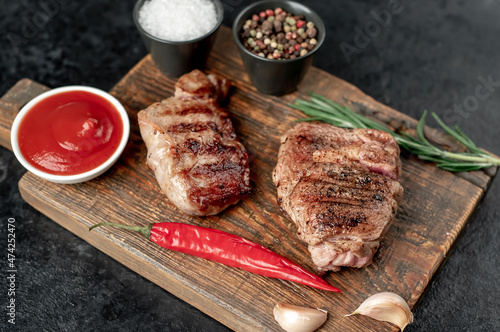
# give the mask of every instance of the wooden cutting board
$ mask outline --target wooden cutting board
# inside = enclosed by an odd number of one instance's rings
[[[280,137],[302,114],[287,105],[297,97],[306,97],[306,91],[316,92],[396,127],[414,128],[417,121],[375,101],[355,87],[319,69],[312,68],[296,93],[282,97],[273,97],[260,94],[250,84],[228,28],[222,27],[207,67],[208,71],[229,76],[234,85],[227,105],[237,133],[251,155],[252,193],[238,204],[217,216],[202,218],[186,216],[174,207],[160,190],[151,170],[145,166],[146,149],[140,136],[136,116],[138,111],[173,94],[174,81],[161,75],[155,67],[150,56],[146,56],[110,91],[127,109],[131,122],[131,136],[125,151],[115,166],[95,180],[75,185],[63,185],[47,182],[27,172],[20,181],[19,188],[23,198],[34,207],[61,225],[133,270],[236,331],[281,331],[272,314],[273,305],[280,302],[327,309],[330,317],[320,331],[397,331],[392,325],[361,316],[345,317],[370,295],[382,291],[393,291],[404,297],[413,309],[485,194],[497,169],[459,174],[451,174],[403,153],[403,184],[405,192],[398,214],[372,264],[364,269],[346,269],[326,277],[327,282],[341,289],[342,293],[325,292],[290,282],[267,278],[180,253],[169,251],[147,241],[139,234],[115,228],[102,228],[89,232],[88,227],[100,222],[113,221],[131,225],[145,225],[150,222],[176,221],[228,231],[263,245],[289,258],[310,270],[314,268],[305,245],[295,238],[295,226],[280,213],[276,200],[276,192],[270,176],[277,160]],[[10,149],[9,135],[12,122],[20,106],[49,88],[24,78],[0,99],[0,144]],[[426,133],[436,142],[453,145],[447,136],[428,128]]]

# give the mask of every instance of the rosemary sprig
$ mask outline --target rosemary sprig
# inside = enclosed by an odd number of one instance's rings
[[[456,172],[477,170],[494,166],[500,166],[500,159],[478,148],[472,140],[457,126],[453,129],[448,126],[434,113],[431,114],[445,132],[453,137],[467,148],[469,152],[452,152],[441,149],[429,142],[425,136],[424,131],[427,111],[424,112],[416,128],[417,138],[405,133],[396,133],[380,123],[356,113],[348,107],[339,104],[323,96],[314,93],[310,93],[310,101],[298,99],[291,106],[301,111],[311,117],[297,120],[300,121],[321,121],[345,128],[368,128],[381,130],[389,133],[393,136],[400,146],[408,151],[417,155],[420,159],[433,162],[440,168],[449,171]]]

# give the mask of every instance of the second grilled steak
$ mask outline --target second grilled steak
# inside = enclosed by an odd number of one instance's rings
[[[403,193],[403,189],[399,182],[401,171],[398,146],[391,135],[380,131],[368,129],[344,129],[322,123],[303,122],[291,129],[283,136],[278,158],[278,163],[273,174],[273,180],[277,187],[278,200],[281,207],[297,226],[297,236],[308,244],[313,261],[319,270],[339,270],[341,266],[360,267],[368,265],[379,246],[380,240],[393,220]]]
[[[142,137],[148,149],[147,156],[147,163],[154,172],[160,186],[172,203],[187,214],[203,216],[217,214],[229,206],[236,203],[249,192],[249,173],[248,156],[244,147],[238,140],[227,112],[219,107],[217,101],[223,99],[229,90],[229,81],[221,77],[213,75],[207,76],[198,69],[181,77],[176,85],[175,96],[154,104],[137,114]]]

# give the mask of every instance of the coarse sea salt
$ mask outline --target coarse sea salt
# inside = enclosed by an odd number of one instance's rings
[[[217,15],[215,6],[212,1],[206,0],[151,0],[145,2],[139,11],[138,20],[142,28],[152,35],[158,38],[170,41],[185,41],[195,39],[200,37],[211,31],[217,23]]]

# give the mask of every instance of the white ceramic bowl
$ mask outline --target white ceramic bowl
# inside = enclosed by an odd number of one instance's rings
[[[100,175],[110,168],[118,159],[123,151],[128,141],[130,130],[130,122],[126,111],[119,101],[114,97],[106,92],[96,88],[84,86],[67,86],[50,90],[38,96],[29,102],[20,110],[13,123],[11,131],[11,143],[14,154],[19,161],[27,170],[40,177],[46,180],[57,183],[71,184],[78,183],[90,180]],[[112,156],[103,163],[92,170],[83,173],[72,175],[56,175],[44,172],[36,168],[25,159],[20,150],[18,142],[18,136],[19,126],[23,118],[35,104],[48,97],[60,93],[70,91],[84,91],[98,95],[109,101],[119,113],[123,126],[123,134],[119,146]]]

